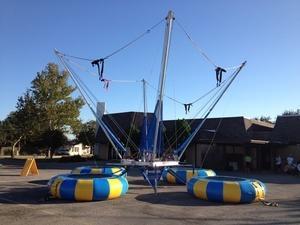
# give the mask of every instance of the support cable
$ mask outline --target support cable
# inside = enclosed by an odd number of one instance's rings
[[[89,74],[93,76],[98,76],[98,74],[94,72],[92,72],[80,65],[79,63],[75,62],[67,57],[65,57],[63,58],[67,61],[71,64],[72,64],[80,70]],[[140,80],[111,80],[110,78],[109,82],[118,83],[138,83],[143,81]],[[60,53],[63,57],[65,55],[61,53]]]
[[[99,101],[97,98],[86,85],[80,78],[76,72],[65,62],[68,67],[68,68],[72,74],[75,78],[81,88],[82,94],[84,91],[85,96],[89,99],[90,103],[88,104],[93,104],[93,105],[96,109],[96,102],[100,102]],[[138,148],[131,138],[118,123],[109,113],[106,109],[106,111],[107,115],[112,122],[125,138],[128,144],[128,142],[136,149],[134,150],[138,150]],[[94,99],[94,101],[91,99],[91,95]],[[63,58],[66,60],[68,60],[69,59]]]
[[[231,70],[239,68],[239,66],[225,67],[221,67],[217,64],[205,53],[203,49],[201,49],[198,45],[191,37],[191,36],[186,30],[181,23],[177,20],[176,19],[175,22],[183,32],[194,47],[206,60],[208,62],[214,66],[215,68],[219,68],[217,67],[227,70]]]
[[[91,97],[87,94],[87,91],[81,86],[86,86],[80,79],[78,75],[66,64],[65,64],[67,69],[69,70],[69,73],[71,73],[71,77],[75,78],[74,82],[76,82],[76,85],[84,99],[87,104],[92,111],[95,116],[97,120],[99,120],[97,115],[96,115],[94,111],[89,104],[93,104],[95,108],[96,104],[92,101]],[[126,139],[130,139],[131,140],[129,136],[122,130],[124,129],[120,129],[120,126],[111,118],[113,122],[114,122],[116,126],[119,130],[125,137]],[[103,124],[103,125],[108,133],[112,134],[110,130],[108,129],[107,125]],[[103,127],[101,126],[105,134],[107,134],[106,133]],[[87,98],[92,102],[90,103],[87,100],[87,99]],[[119,143],[117,144],[122,145],[119,141],[118,141]],[[109,140],[111,139],[108,136]],[[79,78],[79,80],[76,79]],[[85,94],[85,95],[83,94],[84,92]],[[123,151],[125,149],[124,147]],[[85,85],[82,85],[83,84]]]
[[[155,24],[151,27],[142,33],[131,41],[126,44],[113,52],[109,54],[103,58],[105,60],[118,53],[126,48],[140,39],[151,32],[154,29],[164,21],[166,19],[163,19],[161,20],[157,23]]]
[[[237,76],[243,67],[245,66],[246,62],[247,61],[243,62],[241,66],[234,72],[234,75],[227,85],[224,88],[224,89],[213,103],[206,114],[201,122],[193,132],[191,136],[183,143],[184,145],[184,146],[179,152],[178,151],[179,155],[178,159],[181,160],[180,159],[184,153],[187,148],[187,147],[190,143],[201,128],[209,115],[216,105],[217,104],[228,89],[229,87]]]
[[[200,118],[201,118],[208,112],[209,108],[209,107],[206,109],[210,102],[212,102],[221,91],[223,89],[219,89],[205,104],[201,107],[193,117],[188,123],[189,126],[191,126],[197,119],[201,112],[203,112]],[[173,142],[173,140],[175,136],[178,140],[179,139],[183,136],[185,131],[184,128],[180,128],[182,129],[177,130],[171,139],[172,140],[171,145],[172,147],[176,142],[176,138]],[[224,82],[222,87],[226,84]]]
[[[148,34],[154,29],[162,23],[165,19],[164,18],[158,22],[142,33],[135,38],[116,50],[102,58],[101,59],[105,60],[118,53],[125,49],[143,37]],[[95,60],[96,59],[86,58],[80,57],[68,54],[62,53],[60,52],[59,54],[63,56],[64,56],[76,59],[87,61],[91,62]]]
[[[122,157],[116,146],[110,137],[109,132],[106,128],[103,123],[98,117],[96,113],[93,109],[90,104],[86,98],[86,97],[81,89],[79,84],[76,79],[73,75],[72,72],[66,63],[61,56],[57,55],[60,60],[60,61],[62,64],[66,69],[69,73],[75,85],[79,91],[83,98],[86,103],[96,118],[98,122],[98,123],[104,132],[115,150],[116,153],[121,160],[122,158]]]
[[[233,74],[231,74],[231,75],[220,83],[220,86],[216,87],[213,88],[208,91],[209,92],[204,93],[204,94],[193,101],[187,104],[190,104],[194,104],[201,100],[210,94],[214,91],[219,88],[225,83],[232,78]],[[165,97],[170,100],[177,103],[182,105],[186,105],[186,103],[183,102],[173,97],[167,96],[169,95],[164,94],[164,98]],[[147,81],[146,80],[146,84],[151,88],[156,91],[157,91],[157,88],[156,88],[151,84]]]
[[[232,79],[227,79],[226,82],[223,82],[222,87],[224,87],[225,88],[220,88],[206,103],[206,104],[202,106],[198,112],[197,112],[193,118],[189,123],[189,127],[190,126],[196,121],[196,119],[203,110],[209,105],[209,106],[203,113],[201,117],[203,119],[201,122],[200,128],[196,128],[199,132],[199,130],[202,126],[210,113],[215,106],[224,94],[228,88],[244,66],[246,62],[242,63],[239,68],[235,71],[234,71],[230,77]],[[175,143],[174,137],[180,138],[184,133],[183,127],[182,129],[175,132],[175,135],[173,135],[173,141],[171,144],[172,147]],[[182,153],[179,158],[181,157],[183,153]],[[180,132],[180,133],[178,136],[177,134]],[[183,152],[186,150],[184,148]],[[210,105],[208,104],[211,103]],[[195,136],[196,132],[194,135]]]
[[[200,168],[203,168],[204,163],[209,152],[212,148],[212,146],[216,137],[218,131],[220,127],[223,120],[223,118],[220,118],[219,122],[215,130],[213,137],[210,142],[209,146],[202,160],[201,161]]]
[[[176,20],[175,22],[184,33],[191,42],[192,44],[195,48],[206,60],[208,62],[214,66],[214,67],[218,67],[216,63],[209,57],[208,56],[197,44],[191,37],[184,28],[179,21]]]
[[[75,66],[79,69],[84,72],[86,72],[94,76],[97,76],[97,74],[86,69],[79,64],[67,58],[63,58],[67,61]],[[204,98],[220,87],[221,86],[219,86],[211,89],[207,92],[198,98],[188,104],[192,104],[192,105],[196,103]],[[109,80],[109,82],[120,83],[138,83],[143,81],[141,80]],[[187,104],[183,102],[173,97],[167,96],[169,95],[164,94],[164,98],[165,97],[172,101],[182,105],[186,105]],[[155,87],[147,81],[144,82],[151,88],[156,91],[158,91],[156,87]],[[231,78],[233,74],[221,82],[221,84],[226,83],[226,81],[230,79]],[[96,100],[95,95],[85,86],[89,91],[90,95],[91,94]],[[233,66],[232,68],[234,68]]]

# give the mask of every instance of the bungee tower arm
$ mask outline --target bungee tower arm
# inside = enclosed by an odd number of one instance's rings
[[[187,148],[195,136],[199,131],[202,127],[210,114],[214,108],[223,96],[229,87],[235,79],[246,63],[246,61],[244,61],[238,69],[234,72],[233,76],[225,86],[221,93],[219,94],[215,100],[211,105],[207,111],[199,125],[198,125],[189,137],[185,139],[185,140],[179,147],[179,148],[174,151],[174,153],[178,158],[178,160],[180,160]]]
[[[63,58],[63,56],[60,52],[55,49],[54,51],[56,55],[59,59],[62,64],[68,72],[72,80],[82,96],[84,101],[87,105],[95,117],[97,122],[101,128],[108,139],[119,158],[122,159],[122,156],[120,152],[125,152],[127,151],[123,144],[120,141],[108,127],[102,119],[97,114],[87,99],[87,98],[84,93],[86,91],[83,91],[81,86],[72,70],[69,68],[67,64]]]

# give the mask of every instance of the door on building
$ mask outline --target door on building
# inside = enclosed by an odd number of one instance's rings
[[[258,169],[263,170],[270,170],[271,168],[271,149],[264,146],[260,146],[258,147],[257,148],[257,163]]]

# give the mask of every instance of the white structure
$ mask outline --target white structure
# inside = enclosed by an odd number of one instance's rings
[[[94,155],[95,155],[100,159],[108,159],[109,146],[108,144],[104,144],[96,143],[94,147]],[[97,115],[101,120],[105,112],[105,102],[97,102]],[[99,123],[96,123],[96,136],[97,134],[97,133],[100,128]]]
[[[56,152],[57,155],[67,155],[71,156],[78,155],[82,156],[91,154],[91,148],[90,146],[86,146],[81,143],[78,144],[69,146],[60,147]]]

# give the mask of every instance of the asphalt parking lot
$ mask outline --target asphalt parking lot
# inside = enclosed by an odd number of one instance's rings
[[[178,186],[162,184],[159,189],[159,194],[155,195],[152,190],[134,170],[128,174],[129,190],[126,196],[114,200],[98,202],[71,202],[60,200],[43,201],[47,191],[46,184],[49,178],[60,173],[67,173],[72,169],[78,166],[87,165],[95,166],[95,162],[67,163],[60,163],[38,162],[40,176],[19,177],[24,161],[18,160],[0,159],[0,195],[0,224],[7,225],[25,224],[36,225],[48,224],[63,225],[82,225],[103,224],[107,225],[122,224],[134,225],[149,224],[162,224],[166,225],[187,224],[220,224],[224,225],[229,224],[300,224],[300,177],[297,177],[267,173],[255,173],[249,174],[231,173],[230,175],[249,177],[260,179],[268,186],[267,201],[275,201],[279,203],[279,207],[271,207],[258,203],[239,205],[213,203],[202,201],[187,194],[185,186]],[[228,175],[225,171],[220,173]]]

